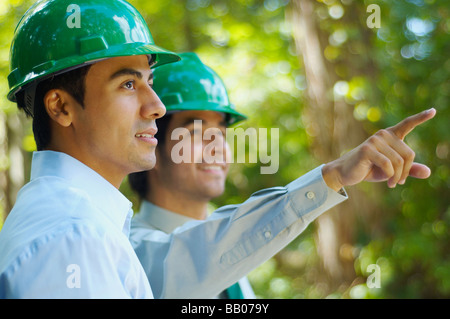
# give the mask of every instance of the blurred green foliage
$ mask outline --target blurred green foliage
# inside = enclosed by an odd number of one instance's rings
[[[406,184],[391,190],[384,187],[377,200],[376,229],[368,225],[363,211],[355,224],[356,235],[352,242],[340,248],[341,255],[353,259],[355,279],[332,292],[328,290],[327,279],[319,270],[320,259],[316,251],[315,225],[311,225],[300,237],[279,254],[248,275],[258,297],[267,298],[450,298],[450,257],[449,160],[450,156],[449,121],[450,63],[450,7],[447,0],[322,0],[312,1],[314,5],[325,57],[339,79],[334,88],[334,98],[343,99],[368,134],[394,124],[407,116],[430,107],[438,109],[436,118],[412,132],[405,141],[416,151],[417,161],[426,163],[433,171],[428,181],[408,180]],[[232,102],[250,118],[242,127],[278,127],[280,131],[280,169],[276,175],[260,175],[259,164],[233,164],[228,181],[226,193],[214,201],[215,206],[241,202],[257,189],[286,184],[321,163],[309,151],[313,139],[310,124],[301,117],[308,104],[306,98],[307,82],[299,53],[296,49],[292,32],[294,26],[288,17],[294,0],[151,0],[130,0],[146,18],[157,44],[173,51],[194,51],[225,80]],[[16,111],[15,105],[6,100],[9,48],[15,25],[33,0],[0,0],[0,114],[4,119]],[[381,10],[381,28],[369,29],[365,21],[370,14],[366,11],[368,4],[378,4]],[[377,264],[381,271],[381,288],[369,288],[366,284],[369,264]],[[22,147],[24,151],[32,151],[34,146],[28,125]],[[0,171],[8,171],[8,154],[0,154]],[[373,185],[362,183],[361,187],[370,198]],[[125,182],[120,190],[136,201]],[[0,134],[0,145],[5,137]]]

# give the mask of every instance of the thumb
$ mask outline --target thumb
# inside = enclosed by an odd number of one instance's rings
[[[409,172],[409,176],[410,176],[415,178],[424,179],[428,178],[431,174],[431,170],[425,165],[417,163],[413,163]]]

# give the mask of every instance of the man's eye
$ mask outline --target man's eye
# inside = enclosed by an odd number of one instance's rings
[[[190,133],[193,137],[195,135],[199,136],[202,136],[202,132],[203,133],[201,129],[192,129],[191,128]]]
[[[123,85],[124,88],[129,89],[134,89],[134,81],[127,81],[129,82],[125,82]]]

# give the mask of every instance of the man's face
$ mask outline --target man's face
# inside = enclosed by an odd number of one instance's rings
[[[222,113],[211,111],[181,111],[173,114],[169,124],[166,136],[166,141],[162,149],[157,148],[157,163],[155,169],[155,173],[159,175],[159,179],[163,187],[178,195],[178,199],[182,196],[188,197],[191,200],[196,200],[204,202],[221,195],[224,191],[225,181],[228,171],[228,165],[226,158],[228,151],[228,146],[225,139],[226,124]],[[178,164],[174,163],[171,157],[172,149],[175,145],[184,149],[190,148],[192,161],[188,163],[183,162]],[[172,140],[171,135],[172,131],[178,128],[184,128],[190,133],[177,140]],[[214,138],[208,140],[203,138],[206,130],[213,134]],[[193,122],[197,120],[201,120],[201,130],[198,125]],[[216,160],[213,163],[205,157],[212,157]],[[212,143],[216,146],[220,145],[222,147],[211,147]]]
[[[77,150],[80,154],[77,158],[104,176],[119,176],[124,177],[128,173],[150,169],[155,165],[155,149],[158,141],[153,137],[157,130],[155,120],[165,114],[165,108],[151,87],[153,83],[153,75],[149,65],[147,55],[112,58],[93,64],[86,76],[84,110],[80,107],[76,114],[73,123],[74,137],[80,146]]]

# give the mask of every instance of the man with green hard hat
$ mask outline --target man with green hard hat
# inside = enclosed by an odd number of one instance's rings
[[[129,173],[150,169],[155,165],[156,129],[155,120],[165,114],[165,108],[153,90],[152,67],[179,60],[177,55],[155,45],[148,27],[138,11],[123,0],[46,0],[36,2],[23,16],[16,29],[10,51],[9,98],[33,118],[33,129],[38,151],[33,154],[30,182],[21,189],[0,233],[0,298],[152,298],[152,292],[145,274],[129,242],[128,237],[132,213],[131,204],[118,190],[122,181]]]
[[[154,89],[167,109],[167,114],[157,121],[159,129],[157,136],[159,143],[156,152],[157,159],[155,167],[151,171],[134,173],[129,176],[130,185],[139,195],[141,202],[140,212],[133,218],[130,239],[148,277],[156,298],[212,298],[216,297],[235,298],[243,297],[240,285],[234,285],[224,291],[219,288],[236,283],[241,277],[272,256],[301,233],[307,225],[322,213],[347,198],[343,186],[356,184],[362,181],[387,181],[391,188],[397,183],[402,184],[408,175],[425,179],[429,174],[428,167],[413,162],[413,153],[401,139],[417,125],[433,117],[436,111],[429,110],[410,117],[393,127],[380,131],[356,148],[337,160],[320,166],[283,187],[275,187],[256,192],[242,204],[224,206],[208,215],[208,201],[223,193],[228,167],[225,128],[245,118],[229,102],[224,85],[215,72],[203,64],[194,53],[180,54],[183,60],[156,69],[154,73],[155,82]]]
[[[157,120],[158,130],[158,146],[156,151],[157,159],[155,168],[149,171],[133,173],[129,177],[130,186],[137,192],[141,204],[139,213],[132,219],[130,239],[134,246],[140,247],[144,237],[148,238],[150,233],[163,232],[168,235],[176,228],[189,221],[206,219],[210,200],[223,194],[228,168],[225,135],[226,128],[245,119],[244,115],[240,114],[229,101],[226,89],[220,77],[210,68],[203,64],[195,53],[180,53],[181,61],[154,70],[154,89],[166,107],[167,113],[163,118]],[[155,297],[161,297],[162,280],[166,276],[152,269],[158,268],[165,269],[161,266],[165,258],[158,258],[149,264],[147,260],[148,253],[141,255],[137,248],[137,254],[144,264]],[[246,277],[214,297],[231,299],[256,298]],[[183,143],[191,150],[192,160],[176,164],[171,158],[174,143]],[[218,161],[205,161],[207,149],[211,142],[203,139],[204,133],[209,130],[214,130],[218,133],[215,138],[216,148],[214,156],[218,156]],[[187,134],[181,142],[172,140],[171,136],[174,130],[184,128]],[[166,289],[163,298],[172,298],[171,291]],[[147,241],[146,245],[150,247],[152,241]],[[159,245],[153,242],[155,251]],[[198,245],[204,245],[199,239]]]
[[[153,168],[155,164],[156,121],[165,114],[165,107],[152,89],[153,79],[152,67],[179,60],[177,55],[156,46],[142,17],[131,5],[121,0],[42,0],[35,3],[25,14],[16,29],[11,48],[8,98],[33,118],[33,130],[38,150],[33,155],[30,182],[21,189],[0,233],[0,298],[152,298],[154,290],[162,292],[156,297],[164,297],[169,290],[173,297],[206,297],[215,296],[281,249],[301,233],[317,216],[346,199],[342,187],[365,181],[387,181],[389,187],[404,183],[408,176],[427,178],[430,174],[428,167],[413,162],[414,153],[402,140],[414,127],[436,115],[433,109],[410,117],[390,128],[382,130],[337,160],[320,166],[285,186],[259,191],[242,204],[227,206],[215,211],[205,220],[190,221],[169,234],[159,231],[144,236],[143,244],[133,249],[128,238],[132,213],[131,204],[117,189],[128,174]],[[161,274],[160,287],[151,287],[147,278],[149,271]],[[145,239],[157,244],[147,248]],[[145,257],[140,263],[135,251]]]

